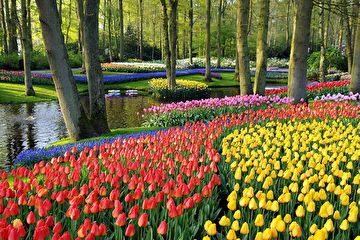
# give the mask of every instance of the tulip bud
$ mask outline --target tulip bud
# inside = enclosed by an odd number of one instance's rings
[[[133,237],[135,234],[135,226],[133,224],[129,224],[127,228],[126,227],[125,236],[132,238],[130,237]]]
[[[161,235],[166,235],[167,230],[167,226],[166,221],[162,221],[158,227],[157,229],[157,233]]]

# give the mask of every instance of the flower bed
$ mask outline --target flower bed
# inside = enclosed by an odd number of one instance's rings
[[[230,115],[222,116],[205,124],[201,122],[185,124],[184,129],[176,128],[150,136],[116,141],[112,143],[97,145],[79,152],[76,148],[71,149],[63,156],[55,156],[51,163],[41,162],[29,168],[21,167],[12,170],[10,174],[0,172],[1,183],[0,188],[0,213],[2,217],[0,221],[0,237],[5,239],[15,236],[39,239],[47,237],[68,239],[77,237],[121,239],[124,235],[136,239],[172,239],[179,238],[194,239],[205,234],[201,227],[207,219],[216,220],[219,212],[223,210],[222,201],[218,200],[218,191],[224,192],[230,185],[231,175],[224,170],[228,165],[221,159],[218,151],[223,136],[235,126],[252,126],[256,123],[296,119],[306,121],[311,128],[312,119],[324,120],[329,119],[347,118],[349,122],[359,117],[360,107],[349,102],[315,102],[311,104],[285,105],[257,110],[248,110],[238,115]],[[332,121],[340,127],[339,131],[344,131],[343,135],[329,135],[330,139],[340,136],[345,139],[347,135],[357,134],[340,125],[340,121]],[[340,147],[347,155],[351,149],[346,147],[350,142],[343,141]],[[305,146],[320,152],[320,148],[310,142]],[[215,234],[214,225],[209,226],[208,233]],[[251,139],[253,132],[249,130],[246,139]],[[343,157],[338,156],[332,160],[342,161]],[[359,138],[355,135],[352,141],[359,142]],[[301,165],[293,165],[294,169],[301,169]],[[283,125],[283,132],[290,130]],[[263,143],[253,142],[251,146]],[[311,139],[315,139],[319,135],[314,135]],[[358,165],[353,165],[353,169],[357,169]],[[224,184],[219,188],[220,180]],[[344,167],[345,162],[338,166]],[[292,204],[298,203],[293,199]],[[217,173],[220,169],[220,178]]]
[[[313,100],[316,96],[320,95],[325,95],[335,93],[340,93],[344,94],[348,93],[348,87],[350,83],[350,80],[340,80],[342,81],[326,82],[322,83],[314,84],[307,86],[308,98]],[[266,90],[266,95],[286,95],[286,94],[288,90],[287,88],[279,88],[275,89],[272,89]]]
[[[158,72],[165,71],[165,67],[158,64],[154,65],[143,65],[139,64],[119,63],[102,63],[101,66],[103,71],[114,72],[134,73],[139,73]]]
[[[167,79],[161,78],[159,79],[153,79],[149,81],[149,89],[152,93],[155,98],[162,100],[174,100],[194,98],[203,98],[207,96],[208,92],[208,85],[204,83],[196,81],[184,80],[176,80],[176,86],[174,90],[169,88]]]
[[[14,71],[0,70],[0,82],[13,83],[17,83],[24,84],[24,72],[20,71]],[[34,74],[33,72],[32,77],[33,84],[44,85],[53,85],[53,82],[51,76],[39,74]]]
[[[208,121],[222,115],[231,114],[237,114],[242,112],[247,109],[256,109],[269,106],[270,105],[280,105],[293,102],[288,98],[281,98],[277,96],[267,96],[251,95],[249,96],[239,96],[220,98],[214,98],[173,103],[167,104],[163,104],[146,109],[144,109],[144,126],[158,126],[162,127],[177,126],[182,126],[187,122],[204,121]]]
[[[231,176],[227,182],[231,189],[227,199],[227,213],[220,218],[218,224],[207,221],[204,226],[208,235],[217,235],[221,239],[235,239],[239,238],[256,239],[270,239],[274,238],[287,239],[291,238],[312,239],[353,239],[360,234],[360,230],[357,225],[359,213],[358,208],[360,176],[358,172],[359,167],[360,139],[358,135],[360,129],[359,120],[338,119],[326,119],[279,121],[275,120],[242,128],[238,128],[223,139],[222,146],[222,153],[228,166],[221,170],[223,174],[231,171]],[[220,229],[218,234],[216,230],[216,224]]]

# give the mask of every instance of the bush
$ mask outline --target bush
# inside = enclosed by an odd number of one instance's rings
[[[46,54],[43,53],[38,51],[34,51],[32,54],[31,61],[31,69],[34,70],[40,70],[49,69],[49,65],[48,60]]]
[[[19,55],[15,53],[11,53],[13,54],[8,54],[0,55],[0,67],[1,69],[12,70],[20,70],[20,64],[22,61]]]
[[[150,80],[149,84],[150,92],[152,92],[154,97],[157,99],[166,101],[167,100],[176,100],[197,99],[205,98],[208,94],[208,86],[207,84],[195,81],[183,80],[176,80],[176,86],[174,90],[169,89],[166,79],[160,78],[162,79],[154,79]]]
[[[76,53],[72,51],[69,51],[68,56],[69,54],[69,58],[70,66],[73,68],[78,68],[82,66],[82,58],[81,54]]]
[[[346,71],[347,69],[347,62],[346,57],[341,54],[340,50],[339,50],[335,48],[329,48],[326,53],[328,64],[328,68],[330,69],[334,69],[342,71]],[[318,52],[314,52],[309,56],[308,61],[308,68],[311,70],[317,70],[319,69],[320,57],[320,51],[316,51]]]

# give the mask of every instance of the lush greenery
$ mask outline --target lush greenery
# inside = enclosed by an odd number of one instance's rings
[[[334,70],[347,71],[347,61],[346,57],[342,54],[340,50],[335,48],[329,48],[326,53],[326,57],[328,68]],[[317,70],[319,69],[320,57],[320,51],[316,51],[311,54],[308,59],[308,68],[311,70]]]

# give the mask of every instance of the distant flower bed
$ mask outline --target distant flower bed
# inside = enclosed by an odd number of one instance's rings
[[[13,83],[17,83],[24,84],[24,72],[20,71],[14,71],[0,70],[0,82]],[[47,75],[37,74],[32,73],[32,80],[33,84],[44,85],[53,85],[52,77]]]
[[[343,80],[341,81],[327,82],[309,85],[307,86],[308,96],[309,99],[313,99],[317,96],[339,93],[344,94],[348,93],[348,87],[350,83],[350,80]],[[288,88],[279,88],[275,89],[272,89],[266,90],[266,95],[280,95],[282,96],[287,94]]]
[[[160,64],[154,65],[142,65],[136,64],[118,63],[105,63],[101,65],[103,71],[114,72],[134,73],[139,73],[158,72],[165,71],[165,69],[164,67],[159,65]]]
[[[170,89],[168,85],[168,80],[164,78],[158,79],[153,79],[149,81],[149,89],[153,94],[154,97],[161,100],[170,100],[168,99],[174,100],[194,98],[202,98],[207,96],[208,92],[208,85],[204,83],[195,81],[185,80],[176,80],[176,85],[175,89]]]
[[[248,96],[239,96],[220,98],[214,98],[166,104],[162,104],[159,106],[154,106],[143,111],[145,112],[144,119],[145,119],[144,126],[159,126],[163,127],[176,126],[183,126],[186,122],[205,121],[209,121],[219,116],[229,114],[238,114],[243,112],[247,109],[259,109],[268,106],[274,106],[291,103],[292,102],[290,98],[281,98],[278,96],[267,96],[252,95]]]

